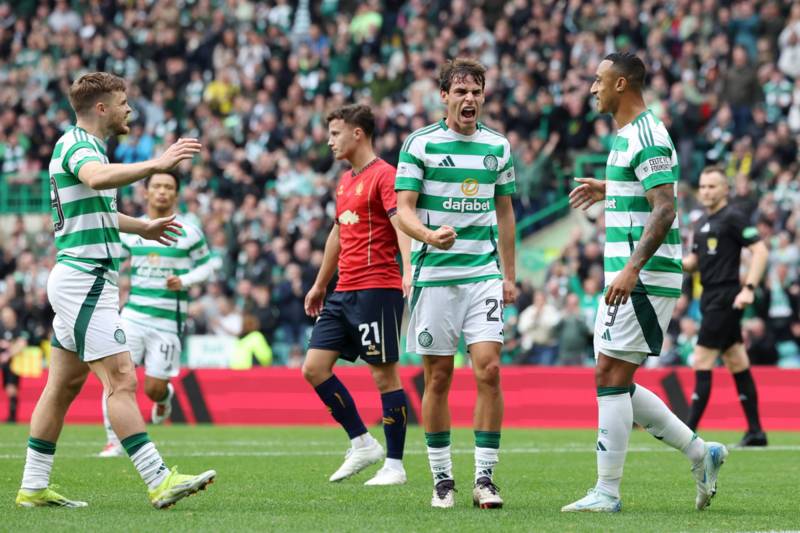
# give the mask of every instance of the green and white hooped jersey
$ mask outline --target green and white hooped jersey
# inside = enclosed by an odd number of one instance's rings
[[[131,257],[130,286],[130,296],[121,314],[124,319],[158,330],[181,335],[185,320],[189,298],[185,282],[183,290],[173,291],[167,288],[166,281],[171,275],[181,276],[206,263],[212,258],[202,231],[178,217],[178,221],[182,224],[181,234],[177,236],[177,242],[166,246],[133,234],[123,234],[122,241],[125,256]],[[145,215],[141,220],[150,220]]]
[[[54,226],[58,262],[88,273],[102,273],[103,277],[112,283],[116,284],[122,251],[116,202],[116,189],[94,190],[78,179],[78,174],[83,165],[91,161],[95,161],[105,164],[109,162],[104,141],[77,127],[73,127],[61,136],[55,146],[49,165],[52,219]]]
[[[606,192],[605,211],[606,239],[604,257],[606,288],[624,267],[638,243],[651,209],[644,192],[659,185],[672,183],[677,209],[677,185],[679,169],[676,151],[664,124],[648,110],[619,130],[608,158],[606,169]],[[644,267],[639,276],[641,283],[633,290],[655,296],[679,297],[681,293],[682,277],[682,252],[678,218],[676,217],[664,241]]]
[[[450,250],[439,250],[412,238],[413,285],[419,287],[473,283],[484,280],[502,278],[499,265],[497,220],[494,198],[515,193],[515,181],[512,155],[509,142],[503,135],[479,123],[474,135],[466,136],[454,132],[442,120],[409,135],[401,149],[395,184],[395,190],[410,190],[419,192],[416,210],[417,216],[428,228],[434,230],[443,225],[451,225],[457,232],[456,242]]]

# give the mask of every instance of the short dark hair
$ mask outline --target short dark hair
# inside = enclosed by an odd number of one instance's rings
[[[625,77],[628,82],[633,88],[641,91],[644,87],[646,74],[646,68],[642,60],[634,54],[629,52],[616,52],[607,55],[604,59],[611,61],[615,69],[621,76]]]
[[[171,171],[161,171],[147,177],[144,182],[145,189],[148,189],[151,179],[155,175],[161,175],[165,174],[170,176],[175,180],[176,191],[180,191],[181,186],[181,182],[178,176],[175,172]]]
[[[70,87],[68,96],[71,105],[76,114],[83,114],[93,107],[100,99],[106,95],[116,91],[126,92],[126,87],[123,79],[113,74],[105,72],[93,72],[82,76],[75,80]]]
[[[334,120],[342,120],[347,124],[362,129],[367,137],[371,138],[375,130],[375,119],[370,107],[362,104],[350,104],[338,108],[330,112],[327,116],[327,123],[329,124]]]
[[[700,175],[713,173],[717,173],[721,175],[726,183],[729,183],[729,178],[725,169],[722,165],[718,165],[709,165],[705,167],[701,170]]]
[[[486,67],[476,60],[471,58],[458,57],[453,60],[449,60],[441,67],[440,74],[440,89],[445,92],[449,92],[452,83],[460,81],[470,76],[480,85],[483,90],[485,83]]]

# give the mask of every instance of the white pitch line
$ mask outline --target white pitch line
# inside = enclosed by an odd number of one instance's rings
[[[171,457],[297,457],[320,456],[343,456],[341,450],[316,451],[296,451],[280,450],[258,451],[205,451],[185,452],[166,450],[165,454]],[[501,448],[500,454],[569,454],[578,453],[593,454],[594,450],[590,448],[567,447],[556,448],[513,447],[513,448]],[[800,445],[777,445],[762,448],[760,447],[736,448],[732,450],[735,454],[742,452],[764,453],[769,452],[795,452],[800,451]],[[675,452],[671,447],[640,447],[629,447],[628,452],[643,453],[658,453]],[[474,448],[456,448],[451,451],[456,455],[470,455],[474,453]],[[410,455],[423,455],[427,453],[425,449],[411,448],[404,452]],[[96,457],[96,454],[77,454],[65,453],[59,456],[83,458]],[[0,459],[21,459],[26,456],[22,454],[0,454]]]
[[[220,440],[212,441],[203,439],[203,443],[210,446],[230,446],[234,447],[257,446],[285,446],[288,440]],[[95,440],[81,441],[68,441],[60,444],[57,446],[66,448],[71,447],[95,447],[104,445],[104,436]],[[306,446],[329,446],[336,443],[336,441],[310,441],[298,440],[297,443]],[[186,441],[156,439],[158,446],[186,446]],[[7,448],[20,448],[20,442],[23,448],[26,446],[26,440],[12,443],[8,442],[0,442],[0,449]]]

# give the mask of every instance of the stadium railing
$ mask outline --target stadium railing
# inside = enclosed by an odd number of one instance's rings
[[[607,160],[607,154],[582,154],[576,156],[573,165],[572,176],[566,176],[561,168],[556,167],[556,200],[545,207],[519,220],[516,227],[518,243],[525,236],[530,233],[529,229],[545,221],[552,222],[559,219],[568,212],[568,193],[567,189],[572,187],[571,181],[572,177],[594,177],[602,180],[605,175],[605,167]]]
[[[50,191],[48,175],[46,170],[31,178],[23,178],[17,174],[0,174],[0,215],[29,214],[39,214],[48,212],[50,208]]]

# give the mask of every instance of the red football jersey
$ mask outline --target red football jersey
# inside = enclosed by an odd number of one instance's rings
[[[336,192],[336,221],[339,225],[340,243],[341,249],[338,263],[339,277],[336,291],[349,291],[374,288],[402,288],[402,280],[396,256],[399,250],[395,230],[390,220],[397,207],[396,193],[394,187],[396,168],[381,159],[377,159],[354,177],[352,170],[343,174]]]

